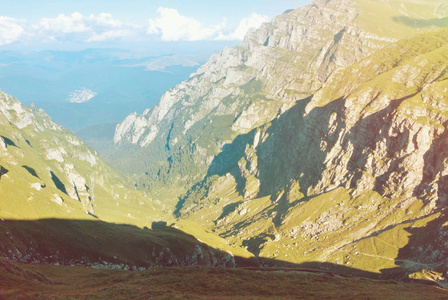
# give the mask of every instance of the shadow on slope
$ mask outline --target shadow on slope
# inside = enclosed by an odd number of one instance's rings
[[[1,177],[9,172],[9,170],[8,170],[2,166],[0,166],[0,180],[1,178]]]
[[[223,251],[213,249],[192,236],[174,228],[159,226],[153,230],[146,228],[142,229],[137,226],[107,223],[102,221],[50,219],[32,220],[5,220],[0,222],[0,253],[11,260],[26,263],[75,265],[91,266],[102,268],[135,269],[157,266],[183,266],[196,264],[210,266],[234,266],[234,262],[231,256]]]
[[[141,272],[133,272],[118,270],[99,270],[90,268],[32,265],[20,267],[45,274],[52,283],[30,282],[21,286],[7,278],[0,282],[0,297],[25,299],[36,298],[51,299],[68,298],[81,299],[95,297],[99,299],[264,299],[268,298],[279,299],[331,299],[335,298],[348,299],[423,299],[431,295],[431,299],[446,299],[448,291],[432,286],[410,283],[404,283],[393,280],[374,280],[335,274],[330,272],[308,269],[297,269],[279,268],[275,269],[257,268],[212,268],[200,266],[188,267],[155,268]]]
[[[7,220],[0,222],[0,252],[9,260],[35,264],[78,265],[96,268],[135,270],[142,270],[153,267],[168,266],[185,266],[200,265],[208,267],[240,267],[250,271],[274,272],[288,274],[305,274],[314,273],[322,276],[323,283],[330,281],[334,278],[365,278],[379,280],[407,281],[432,285],[436,283],[425,280],[408,280],[406,271],[401,268],[386,270],[380,274],[324,262],[309,262],[298,264],[272,259],[264,258],[249,259],[238,257],[233,261],[228,254],[220,250],[214,249],[202,243],[192,236],[174,228],[164,227],[160,222],[155,224],[154,229],[140,228],[129,225],[112,224],[99,221],[77,220],[44,219],[35,221],[27,221]],[[47,284],[49,280],[44,273],[38,272],[39,268],[27,269],[0,257],[0,273],[7,277],[10,284],[18,284],[31,280]]]
[[[404,230],[410,233],[409,242],[399,250],[399,251],[394,263],[400,267],[380,270],[384,274],[396,274],[405,271],[409,274],[414,273],[420,273],[418,277],[447,284],[445,277],[448,271],[448,248],[446,242],[446,236],[448,236],[448,229],[446,225],[448,221],[448,217],[445,211],[440,216],[430,221],[423,227],[411,227]]]
[[[392,18],[395,22],[399,23],[404,24],[407,26],[417,28],[424,27],[428,27],[435,26],[441,28],[448,26],[448,19],[447,17],[443,18],[423,19],[417,19],[406,16],[396,16]]]
[[[1,140],[2,138],[3,140],[7,147],[8,146],[17,147],[18,149],[18,146],[10,139],[3,136],[0,136]]]

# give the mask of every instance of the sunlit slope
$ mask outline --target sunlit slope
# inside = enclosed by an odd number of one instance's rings
[[[247,247],[250,251],[263,257],[293,262],[329,262],[380,273],[425,278],[444,283],[447,250],[444,240],[447,219],[444,213],[447,191],[446,167],[448,161],[446,125],[448,121],[448,72],[448,28],[405,39],[386,47],[354,65],[333,74],[315,95],[298,103],[277,119],[248,133],[239,137],[214,159],[204,180],[189,190],[181,200],[178,210],[180,216],[212,228],[233,243]]]
[[[448,4],[443,0],[408,0],[404,1],[398,0],[352,0],[356,3],[355,6],[362,12],[356,20],[361,28],[371,33],[386,37],[402,38],[409,35],[409,30],[424,31],[440,28],[448,26]]]
[[[96,153],[70,132],[52,121],[44,112],[33,107],[26,107],[11,96],[0,93],[0,164],[4,170],[0,180],[0,196],[1,207],[0,214],[2,218],[23,220],[45,218],[90,219],[94,217],[110,221],[143,225],[155,219],[164,218],[162,214],[156,211],[152,203],[146,199],[143,193],[135,191],[127,186],[124,179],[98,157]]]

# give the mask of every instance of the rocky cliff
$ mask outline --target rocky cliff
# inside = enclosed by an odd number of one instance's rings
[[[319,0],[308,6],[286,12],[247,34],[243,42],[235,48],[225,49],[219,54],[215,55],[188,80],[166,92],[157,106],[147,110],[141,115],[131,113],[116,129],[114,140],[116,145],[115,153],[109,157],[121,170],[141,175],[134,180],[137,186],[155,191],[161,189],[168,184],[172,187],[170,191],[157,194],[158,198],[167,195],[171,200],[186,190],[184,186],[190,186],[204,177],[215,155],[220,153],[225,145],[230,143],[240,134],[244,134],[282,114],[294,105],[296,101],[306,98],[319,89],[332,73],[341,68],[349,66],[391,42],[421,30],[426,30],[436,26],[431,24],[425,27],[403,24],[402,20],[406,20],[424,4],[403,4],[402,8],[395,10],[396,1],[359,1],[341,0],[323,1]],[[438,4],[436,13],[444,13],[441,1],[434,1],[433,5]],[[371,16],[373,7],[377,15]]]

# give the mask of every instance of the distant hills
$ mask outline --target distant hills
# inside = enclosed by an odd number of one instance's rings
[[[201,65],[213,51],[196,55],[184,54],[149,55],[138,51],[114,49],[89,49],[76,52],[64,51],[43,51],[39,52],[5,51],[0,52],[0,88],[6,92],[14,95],[26,104],[34,103],[37,107],[42,108],[56,121],[74,131],[78,130],[86,126],[122,120],[128,114],[135,111],[142,113],[147,107],[153,107],[165,91],[185,79]]]

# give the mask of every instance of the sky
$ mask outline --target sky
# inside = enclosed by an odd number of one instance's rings
[[[221,42],[240,41],[250,27],[257,27],[288,9],[297,8],[309,4],[311,0],[228,0],[222,1],[208,0],[40,0],[0,0],[0,49],[20,48],[35,49],[87,48],[106,47],[133,47],[138,44],[188,42]]]

